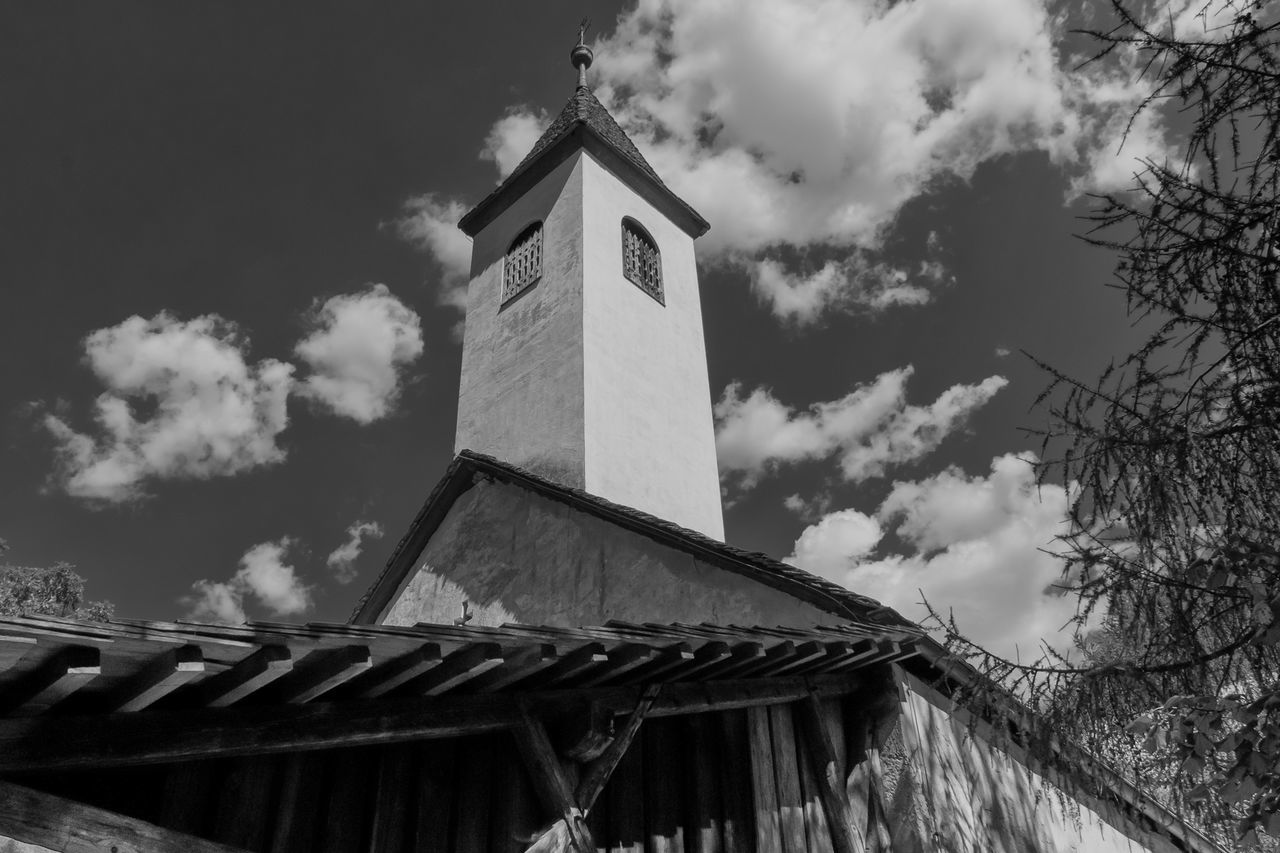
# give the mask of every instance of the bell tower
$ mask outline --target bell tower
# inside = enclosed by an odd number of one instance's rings
[[[723,524],[694,242],[710,225],[667,187],[589,88],[586,75],[593,57],[581,36],[571,55],[579,80],[567,104],[516,169],[458,223],[473,240],[455,449],[481,452],[600,497],[722,539]]]

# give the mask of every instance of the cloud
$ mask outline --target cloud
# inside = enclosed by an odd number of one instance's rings
[[[857,561],[874,551],[882,537],[882,530],[878,520],[853,509],[845,509],[828,514],[805,529],[795,543],[794,552],[786,561],[826,577],[841,580]]]
[[[1009,356],[1012,351],[1008,348],[999,346],[994,349],[994,354],[996,357],[1003,358]]]
[[[84,341],[86,361],[107,389],[95,401],[96,436],[76,430],[57,414],[47,414],[42,422],[57,443],[57,479],[69,495],[97,501],[118,502],[140,497],[146,480],[154,478],[204,479],[231,475],[281,461],[286,454],[276,440],[288,424],[286,401],[293,383],[293,366],[270,358],[250,365],[246,356],[248,344],[235,324],[211,314],[184,322],[163,311],[149,320],[135,315],[117,325],[92,332]]]
[[[401,215],[394,224],[398,235],[416,248],[432,257],[440,269],[439,300],[441,304],[463,311],[466,306],[466,287],[470,272],[471,241],[457,227],[458,222],[467,210],[467,206],[459,200],[441,200],[431,193],[409,198],[403,205]]]
[[[480,155],[481,159],[494,162],[498,169],[500,179],[505,179],[531,150],[549,123],[549,116],[543,111],[534,112],[527,107],[513,107],[492,126]]]
[[[192,618],[234,623],[244,622],[246,617],[244,606],[245,598],[251,597],[273,614],[279,616],[295,616],[312,607],[311,589],[298,578],[294,568],[284,562],[286,551],[296,543],[287,536],[278,540],[261,543],[250,548],[240,558],[240,567],[228,582],[200,580],[192,584],[193,595],[183,599]]]
[[[385,285],[376,284],[359,293],[335,296],[313,308],[310,319],[311,333],[295,346],[295,354],[310,367],[312,372],[297,388],[301,395],[330,409],[333,413],[367,424],[386,416],[395,404],[400,391],[402,369],[417,359],[424,351],[419,316],[391,293]]]
[[[944,617],[950,610],[962,632],[999,653],[1027,661],[1037,656],[1040,639],[1048,639],[1062,650],[1069,646],[1069,635],[1057,632],[1074,615],[1076,600],[1059,586],[1064,562],[1052,553],[1055,536],[1066,531],[1068,492],[1056,485],[1036,486],[1031,454],[1007,454],[993,459],[989,475],[969,477],[955,467],[917,482],[897,482],[873,518],[850,509],[832,513],[802,532],[788,561],[876,599],[919,621],[928,614],[921,604],[921,592]],[[879,543],[871,541],[874,532],[893,529],[907,553],[872,556]]]
[[[832,311],[868,313],[928,301],[929,291],[950,278],[937,259],[927,259],[917,270],[886,260],[885,245],[905,205],[949,180],[967,180],[983,162],[1019,152],[1044,152],[1072,178],[1069,196],[1123,185],[1146,157],[1163,158],[1167,149],[1164,121],[1157,110],[1140,117],[1120,150],[1120,136],[1144,89],[1135,55],[1118,52],[1112,61],[1086,65],[1059,50],[1058,41],[1072,25],[1041,0],[788,0],[746,5],[728,0],[641,0],[595,48],[599,60],[591,71],[595,91],[665,181],[715,226],[697,245],[703,259],[736,264],[748,272],[753,292],[783,320],[803,324]],[[505,177],[527,153],[548,121],[545,112],[515,104],[491,127],[480,153]],[[433,238],[419,243],[442,259],[440,224],[456,222],[464,206],[450,201],[451,216],[429,197],[415,234],[429,225]],[[772,257],[779,247],[820,248],[839,257],[812,268],[786,265]],[[1203,0],[1180,0],[1177,20],[1192,19]]]
[[[336,296],[311,310],[309,334],[297,344],[296,353],[310,368],[310,373],[298,382],[295,365],[274,359],[250,363],[248,341],[236,324],[212,313],[183,321],[164,311],[147,320],[135,315],[116,325],[94,331],[84,339],[85,360],[106,389],[94,403],[95,429],[82,432],[73,427],[61,408],[43,415],[42,424],[55,441],[56,465],[52,480],[70,495],[95,502],[116,503],[145,498],[147,482],[159,479],[205,479],[238,474],[285,460],[286,452],[277,441],[289,423],[287,404],[290,394],[300,394],[334,413],[367,424],[388,414],[399,396],[402,369],[422,354],[423,344],[418,316],[378,283],[359,293]]]
[[[721,474],[737,475],[742,488],[751,488],[764,474],[782,465],[825,458],[837,453],[845,480],[856,482],[883,475],[888,466],[919,459],[937,447],[952,432],[962,426],[968,416],[1008,383],[1002,376],[992,376],[975,385],[955,384],[926,407],[906,403],[906,383],[914,371],[910,365],[882,374],[836,401],[816,403],[803,413],[778,401],[768,389],[757,388],[744,398],[740,383],[729,384],[714,409],[717,421],[716,442]]]
[[[336,580],[341,584],[348,584],[356,578],[357,570],[354,564],[361,554],[365,538],[374,539],[383,537],[383,529],[377,522],[357,521],[348,526],[347,533],[348,539],[328,555],[326,563],[333,572]]]
[[[752,289],[777,317],[803,325],[814,322],[823,314],[837,304],[877,311],[896,305],[922,305],[932,298],[928,285],[934,285],[946,275],[937,262],[923,262],[916,280],[905,270],[882,264],[868,264],[859,256],[842,262],[830,261],[815,272],[808,274],[788,272],[780,262],[770,259],[759,260],[750,265]]]

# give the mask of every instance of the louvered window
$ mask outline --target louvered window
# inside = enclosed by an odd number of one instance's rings
[[[537,281],[541,274],[542,254],[542,222],[537,222],[525,229],[511,244],[505,257],[502,302],[505,303],[521,293]]]
[[[661,258],[655,243],[645,230],[636,222],[628,218],[622,221],[623,265],[625,277],[660,303],[665,304],[662,279]]]

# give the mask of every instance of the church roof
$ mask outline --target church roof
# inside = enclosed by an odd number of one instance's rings
[[[667,187],[633,142],[586,85],[579,85],[559,114],[520,163],[503,182],[460,220],[459,227],[471,237],[477,233],[529,187],[581,146],[590,151],[621,178],[628,180],[640,194],[673,219],[692,236],[697,237],[709,230],[709,224],[694,210]]]
[[[358,603],[352,615],[352,623],[370,623],[389,602],[409,572],[414,570],[418,556],[457,498],[479,478],[486,477],[524,487],[544,497],[560,502],[725,569],[792,596],[847,622],[922,633],[918,625],[888,607],[820,577],[760,553],[743,550],[652,515],[555,482],[483,454],[462,450],[426,501],[380,575]]]

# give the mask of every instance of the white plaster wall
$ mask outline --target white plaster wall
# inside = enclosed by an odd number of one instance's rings
[[[899,670],[901,705],[901,767],[894,768],[896,778],[888,817],[896,852],[919,853],[935,850],[975,850],[1006,853],[1173,853],[1174,847],[1168,840],[1141,833],[1117,814],[1110,821],[986,739],[945,710],[949,703],[929,688]],[[1125,825],[1142,840],[1133,839],[1116,827]]]
[[[587,153],[582,162],[583,234],[583,292],[586,491],[621,504],[634,507],[721,540],[724,534],[704,336],[693,240]],[[623,276],[621,223],[624,216],[635,218],[653,236],[661,253],[666,305],[659,303]]]
[[[464,600],[475,618],[468,624],[496,626],[506,622],[572,627],[600,625],[609,620],[676,622],[805,627],[833,623],[835,617],[777,590],[697,560],[693,556],[521,488],[498,482],[480,482],[458,498],[418,559],[418,569],[406,579],[377,623],[406,626],[421,622],[449,624],[458,617]]]
[[[471,278],[468,290],[455,450],[468,449],[485,453],[574,487],[585,488],[582,311],[582,153],[566,160],[477,234],[473,242]],[[529,223],[543,220],[543,271],[540,281],[501,308],[503,264],[508,245]]]

